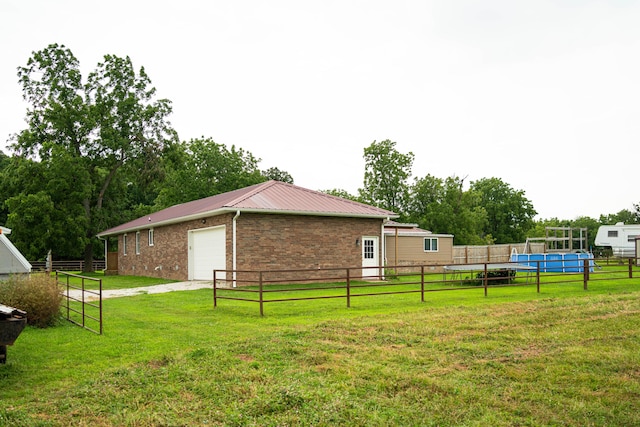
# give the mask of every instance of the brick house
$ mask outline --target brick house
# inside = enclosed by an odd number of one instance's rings
[[[212,280],[213,269],[240,270],[280,270],[349,267],[372,267],[382,265],[384,258],[384,223],[398,215],[389,211],[277,181],[269,181],[241,189],[170,207],[99,233],[98,237],[105,240],[117,239],[118,252],[107,256],[107,271],[120,274],[159,277],[177,280]]]

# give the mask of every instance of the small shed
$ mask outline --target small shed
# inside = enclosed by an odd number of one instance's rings
[[[385,254],[386,264],[390,266],[434,265],[445,265],[453,263],[453,240],[454,236],[450,234],[437,234],[430,231],[419,228],[417,224],[401,223],[393,221],[389,221],[385,223],[384,231],[385,237]]]
[[[7,237],[11,233],[11,229],[0,226],[0,278],[5,278],[12,274],[30,273],[32,266]]]

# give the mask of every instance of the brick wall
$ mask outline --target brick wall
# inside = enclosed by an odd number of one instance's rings
[[[188,280],[188,231],[202,228],[206,228],[218,225],[227,225],[227,254],[231,254],[231,213],[207,218],[204,223],[199,219],[171,225],[153,228],[153,246],[149,246],[148,229],[140,230],[140,254],[135,254],[135,233],[127,233],[127,255],[123,255],[123,236],[118,236],[118,258],[119,274],[153,277],[160,277],[175,280]]]
[[[237,251],[237,269],[261,270],[308,269],[362,266],[362,248],[356,244],[356,239],[361,240],[362,236],[380,236],[382,220],[376,219],[369,219],[303,216],[299,215],[272,215],[242,214],[238,220]]]
[[[365,236],[380,236],[382,220],[378,219],[325,217],[294,215],[273,215],[242,213],[237,220],[237,270],[265,270],[310,269],[340,267],[359,267],[362,263],[362,249],[355,241]],[[160,277],[176,280],[188,280],[188,231],[220,225],[226,225],[227,270],[233,269],[232,213],[206,218],[205,224],[198,220],[160,227],[154,227],[154,245],[149,247],[148,229],[140,230],[140,254],[135,253],[135,233],[127,233],[127,255],[123,255],[123,237],[119,235],[119,274]],[[383,259],[380,252],[379,259]]]

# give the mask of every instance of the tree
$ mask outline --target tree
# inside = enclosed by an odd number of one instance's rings
[[[11,158],[5,154],[0,149],[0,224],[6,224],[8,213],[7,207],[5,205],[4,201],[11,195],[6,186],[4,182],[7,177],[7,170],[11,162]]]
[[[636,212],[632,212],[626,209],[622,210],[615,214],[601,215],[599,220],[601,224],[615,224],[619,222],[622,222],[626,224],[633,224],[640,223],[638,215],[638,209],[636,206]]]
[[[401,153],[395,148],[396,144],[388,139],[380,142],[373,141],[371,145],[364,149],[365,168],[363,188],[359,190],[360,198],[367,203],[401,214],[405,213],[409,192],[409,181],[414,158],[414,154],[410,152],[406,154]]]
[[[218,144],[209,138],[201,138],[177,144],[166,157],[166,170],[167,176],[162,189],[156,201],[156,208],[158,209],[234,190],[265,181],[266,179],[258,168],[258,160],[252,154],[234,146],[229,149],[225,145]]]
[[[360,197],[351,194],[347,191],[343,189],[336,188],[336,189],[321,190],[321,192],[330,195],[348,200],[357,201],[355,202],[366,203],[362,201]]]
[[[480,206],[486,210],[488,222],[484,233],[490,235],[495,239],[495,243],[516,243],[525,241],[528,232],[534,225],[533,218],[537,214],[531,202],[526,198],[523,190],[515,190],[508,184],[497,178],[484,178],[471,183],[471,190],[478,192],[480,196]]]
[[[51,236],[53,229],[53,224],[56,213],[56,209],[53,202],[50,197],[45,191],[29,194],[22,193],[5,200],[11,212],[8,217],[8,225],[12,230],[11,240],[24,256],[31,260],[42,259],[43,255],[47,253],[51,246],[52,241]]]
[[[261,172],[266,179],[270,180],[274,180],[291,184],[294,184],[294,180],[292,176],[288,172],[280,170],[276,167],[273,167]]]
[[[492,243],[482,236],[487,220],[487,213],[479,204],[479,195],[475,192],[463,190],[463,179],[453,176],[444,180],[428,175],[422,178],[416,179],[411,189],[408,220],[416,223],[422,228],[427,229],[435,233],[453,234],[456,244],[463,245],[483,244]]]
[[[26,66],[17,68],[24,98],[30,105],[26,112],[27,128],[14,137],[13,150],[21,156],[40,160],[55,181],[46,191],[58,211],[70,213],[77,220],[77,212],[82,211],[82,221],[77,221],[81,230],[78,235],[76,229],[64,230],[66,238],[73,242],[79,242],[83,249],[86,270],[91,270],[96,233],[120,220],[117,209],[107,205],[105,201],[118,199],[119,195],[113,193],[123,187],[111,186],[123,170],[136,171],[140,180],[150,164],[157,163],[165,147],[176,141],[177,135],[166,119],[171,112],[170,100],[155,99],[155,91],[144,69],[135,70],[129,57],[123,58],[107,54],[83,83],[78,61],[70,50],[62,45],[53,44],[40,51],[33,53]],[[55,229],[61,228],[62,224],[52,224]],[[14,210],[20,210],[19,205],[14,205]],[[64,188],[72,193],[66,195]],[[66,204],[61,210],[63,199]]]

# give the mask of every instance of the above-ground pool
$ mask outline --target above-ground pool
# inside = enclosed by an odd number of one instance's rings
[[[551,253],[519,254],[515,253],[511,255],[511,261],[537,268],[539,267],[541,272],[572,272],[581,273],[584,269],[584,259],[588,260],[589,271],[593,271],[595,263],[592,254],[588,253]]]

